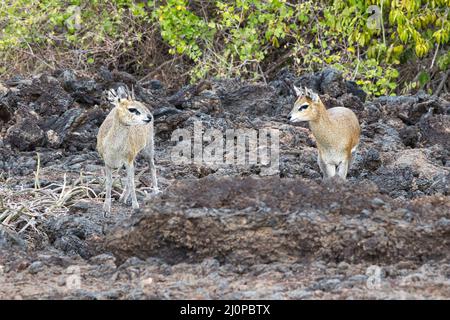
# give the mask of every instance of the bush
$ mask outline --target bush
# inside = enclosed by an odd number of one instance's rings
[[[336,0],[314,1],[256,0],[206,1],[171,0],[162,1],[102,0],[91,1],[33,0],[7,0],[1,6],[0,21],[2,36],[0,43],[1,70],[8,73],[26,64],[30,72],[40,68],[59,67],[64,64],[87,70],[100,64],[128,69],[141,74],[168,66],[174,77],[181,78],[186,74],[192,82],[207,77],[243,77],[253,79],[266,79],[285,64],[291,65],[297,72],[314,71],[330,65],[343,71],[345,77],[355,80],[371,95],[389,94],[420,87],[431,89],[439,71],[448,69],[450,61],[448,50],[450,37],[449,9],[450,0]],[[184,64],[166,63],[175,61],[168,56],[173,55]]]
[[[164,44],[160,41],[158,26],[148,14],[149,10],[145,3],[128,0],[99,0],[87,1],[73,0],[69,1],[59,0],[4,0],[0,6],[0,29],[2,33],[0,39],[0,72],[6,73],[23,72],[37,72],[42,69],[67,67],[86,71],[98,65],[106,65],[119,68],[135,68],[134,73],[143,68],[152,67],[152,61],[163,56],[165,60],[169,55],[159,49]]]

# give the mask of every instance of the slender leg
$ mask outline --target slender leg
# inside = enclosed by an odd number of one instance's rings
[[[325,163],[319,153],[318,158],[318,163],[324,179],[332,177],[336,174],[336,169],[334,165]]]
[[[138,204],[135,190],[134,173],[134,167],[133,163],[129,164],[126,164],[127,176],[128,181],[129,183],[128,185],[130,190],[132,201],[132,205],[133,209],[137,209],[139,208],[139,204]]]
[[[330,178],[335,176],[336,172],[336,166],[332,164],[325,164],[325,169],[326,175],[324,175],[324,178]]]
[[[350,161],[349,160],[345,160],[341,162],[338,167],[338,174],[341,178],[345,180],[348,170]]]
[[[156,173],[156,168],[154,160],[154,145],[153,126],[149,131],[149,139],[147,145],[144,149],[143,152],[144,152],[144,156],[149,163],[150,169],[151,178],[152,182],[152,186],[155,192],[159,191],[157,178]]]
[[[124,190],[123,191],[119,199],[120,202],[127,203],[130,195],[130,183],[129,179],[128,172],[127,173]]]
[[[350,170],[350,168],[353,163],[354,157],[354,153],[351,153],[348,160],[348,170]]]
[[[159,191],[157,178],[156,173],[156,167],[154,161],[154,153],[153,146],[151,149],[149,162],[150,166],[151,177],[152,181],[152,185],[155,192],[157,192]]]
[[[111,199],[112,179],[112,170],[110,167],[106,166],[105,165],[106,184],[106,192],[105,201],[103,207],[105,214],[110,213],[111,207]]]
[[[357,152],[357,147],[359,146],[355,146],[351,151],[350,155],[349,156],[349,160],[348,169],[350,169],[353,163],[355,156]]]
[[[320,156],[320,153],[318,156],[318,163],[321,173],[322,171],[323,178],[326,178],[326,167],[323,161]]]

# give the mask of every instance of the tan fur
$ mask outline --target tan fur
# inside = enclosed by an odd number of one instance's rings
[[[305,88],[305,92],[295,87],[298,97],[289,116],[291,122],[308,121],[312,132],[316,140],[318,151],[318,162],[324,178],[335,176],[337,167],[337,174],[345,180],[353,155],[359,142],[360,132],[360,128],[358,120],[354,112],[347,108],[341,107],[332,108],[327,110],[318,96],[318,95]]]
[[[125,166],[127,173],[127,182],[124,190],[119,201],[127,202],[131,194],[133,208],[139,208],[136,198],[134,183],[134,161],[137,155],[140,151],[144,150],[146,156],[150,161],[150,165],[153,187],[157,190],[156,172],[154,163],[153,116],[147,108],[140,102],[128,98],[126,99],[118,99],[115,106],[108,115],[100,127],[97,137],[97,150],[105,162],[106,180],[106,196],[104,206],[104,211],[110,213],[111,200],[112,170]]]
[[[120,167],[125,164],[125,162],[131,163],[137,155],[146,145],[148,141],[148,137],[151,133],[152,128],[152,124],[127,126],[120,120],[127,116],[128,111],[124,111],[130,102],[126,101],[119,106],[113,108],[102,124],[98,133],[97,148],[105,163],[115,169]],[[149,115],[151,113],[144,107],[143,107]]]

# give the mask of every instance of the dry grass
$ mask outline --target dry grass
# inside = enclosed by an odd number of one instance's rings
[[[26,241],[32,239],[34,234],[43,234],[39,227],[44,221],[50,217],[57,217],[68,213],[71,206],[81,200],[86,200],[93,203],[102,204],[105,195],[104,188],[104,177],[102,173],[96,172],[81,172],[75,177],[68,178],[67,173],[61,172],[61,174],[53,178],[54,182],[41,187],[42,170],[40,163],[40,157],[37,153],[37,164],[33,179],[33,183],[28,183],[28,186],[24,186],[23,179],[17,178],[6,177],[4,173],[0,173],[0,225],[20,234]],[[139,179],[146,172],[147,168],[144,168],[136,174],[136,181],[138,184],[136,190],[138,194],[147,197],[152,188],[139,184]],[[123,190],[123,185],[121,177],[114,178],[112,196],[118,198]],[[62,177],[62,181],[57,181],[58,177]],[[46,174],[45,178],[50,178]]]
[[[37,167],[34,176],[34,187],[30,187],[18,186],[14,179],[0,176],[0,221],[1,225],[19,233],[27,235],[31,232],[41,233],[37,226],[50,216],[57,216],[68,212],[68,208],[73,204],[81,199],[90,199],[94,200],[100,197],[90,186],[96,183],[97,178],[89,177],[85,177],[81,174],[77,180],[70,184],[68,183],[66,173],[61,183],[51,183],[42,188],[40,182],[40,158],[38,154]]]

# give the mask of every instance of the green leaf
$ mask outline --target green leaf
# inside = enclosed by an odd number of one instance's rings
[[[430,80],[430,76],[427,72],[423,71],[421,72],[420,73],[418,77],[419,83],[421,87],[428,83]]]

